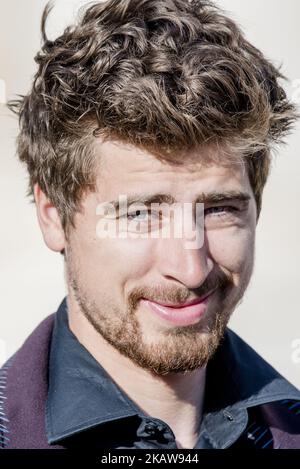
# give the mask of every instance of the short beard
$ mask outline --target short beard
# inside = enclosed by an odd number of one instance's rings
[[[215,353],[224,335],[230,316],[242,298],[250,278],[250,273],[239,287],[235,287],[229,277],[225,276],[224,272],[220,271],[215,279],[204,283],[199,297],[211,290],[210,286],[219,286],[213,295],[217,295],[218,310],[212,311],[196,324],[180,327],[162,328],[157,334],[158,339],[155,343],[147,342],[147,337],[144,337],[136,313],[138,304],[142,298],[149,298],[157,301],[167,299],[160,289],[138,287],[129,295],[127,308],[124,312],[113,304],[113,299],[104,294],[102,304],[98,305],[84,289],[79,281],[80,277],[69,257],[68,268],[69,285],[73,291],[74,297],[81,311],[98,333],[121,354],[131,360],[140,367],[158,375],[166,375],[172,373],[186,373],[205,366]],[[168,300],[184,298],[186,294],[190,295],[189,291],[177,292]]]

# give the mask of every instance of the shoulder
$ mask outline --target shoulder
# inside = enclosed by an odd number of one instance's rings
[[[266,360],[245,341],[232,330],[227,328],[224,340],[225,340],[224,349],[226,349],[226,359],[228,364],[230,364],[230,373],[232,377],[239,389],[240,394],[243,399],[251,399],[256,398],[262,402],[284,399],[289,399],[300,400],[300,391],[272,365]]]
[[[1,396],[2,419],[2,435],[0,434],[0,447],[23,447],[31,447],[32,442],[30,435],[25,435],[21,429],[25,428],[30,429],[35,428],[39,431],[43,430],[44,410],[44,403],[47,395],[48,379],[48,361],[51,338],[54,324],[55,313],[45,318],[34,330],[28,337],[23,344],[15,353],[4,365],[0,370],[0,375],[3,385]]]
[[[285,449],[300,448],[300,391],[283,376],[248,344],[232,330],[228,329],[225,338],[227,354],[227,360],[230,360],[230,373],[239,392],[240,398],[239,404],[247,408],[248,413],[256,415],[258,420],[250,420],[251,435],[256,431],[254,441],[256,448],[267,440],[272,443],[272,447],[276,449]]]
[[[3,368],[9,367],[9,369],[17,367],[22,367],[23,371],[20,370],[22,376],[34,362],[39,362],[43,357],[45,352],[48,350],[51,339],[52,332],[54,324],[55,312],[45,318],[33,331],[27,338],[22,345],[8,361],[4,364]]]

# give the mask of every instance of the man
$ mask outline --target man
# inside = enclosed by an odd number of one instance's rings
[[[47,247],[64,255],[68,293],[55,314],[45,319],[1,370],[1,445],[6,448],[74,448],[80,445],[91,448],[300,448],[300,393],[227,326],[249,283],[254,265],[255,231],[261,208],[262,192],[269,173],[272,145],[281,141],[298,115],[279,83],[280,71],[246,40],[238,26],[209,1],[161,0],[110,0],[89,7],[79,22],[52,42],[45,35],[46,10],[42,19],[44,45],[37,56],[38,70],[30,93],[10,106],[20,115],[18,155],[27,166],[39,222]],[[180,237],[173,233],[180,226]]]

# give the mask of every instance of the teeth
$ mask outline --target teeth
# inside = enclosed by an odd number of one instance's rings
[[[159,309],[163,314],[165,312],[163,308],[164,307],[159,306],[161,305],[156,304],[157,309]]]
[[[167,307],[168,308],[183,308],[188,306],[192,306],[190,305],[161,305],[156,303],[156,305],[159,309],[159,307],[163,308]]]

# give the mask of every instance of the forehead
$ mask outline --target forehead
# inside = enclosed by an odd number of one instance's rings
[[[96,148],[97,157],[100,163],[97,173],[97,191],[102,198],[113,197],[121,193],[153,192],[157,189],[177,195],[179,199],[191,198],[193,191],[232,190],[246,190],[251,191],[247,170],[238,157],[235,162],[233,157],[229,163],[228,158],[223,157],[220,149],[202,148],[197,151],[187,153],[182,156],[184,163],[180,165],[158,160],[153,154],[130,145],[111,141],[97,143]]]

